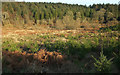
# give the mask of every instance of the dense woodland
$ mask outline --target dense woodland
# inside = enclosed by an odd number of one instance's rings
[[[94,28],[99,26],[100,25],[114,25],[120,21],[120,15],[118,13],[118,5],[116,4],[94,4],[87,7],[87,6],[75,4],[71,5],[72,4],[55,3],[40,3],[18,2],[5,2],[2,4],[3,18],[3,26],[8,26],[8,25],[16,27],[16,26],[20,26],[25,27],[26,25],[30,26],[31,25],[47,25],[51,28],[60,29],[68,29],[85,28]]]

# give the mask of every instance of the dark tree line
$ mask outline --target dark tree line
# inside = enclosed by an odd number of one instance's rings
[[[84,22],[84,20],[88,21],[89,22],[98,21],[98,23],[103,23],[105,24],[111,21],[115,21],[113,20],[119,21],[120,17],[120,15],[118,15],[118,5],[116,4],[93,4],[92,6],[90,5],[89,7],[81,5],[75,4],[71,5],[73,4],[56,3],[34,3],[36,2],[32,3],[26,2],[27,3],[23,2],[6,2],[2,4],[3,6],[3,12],[7,12],[9,15],[9,19],[15,19],[17,17],[19,19],[24,19],[26,21],[30,21],[28,20],[32,21],[31,20],[38,24],[46,24],[51,25],[53,24],[54,26],[57,21],[58,20],[62,20],[62,24],[65,17],[66,17],[70,16],[72,20],[77,21]]]

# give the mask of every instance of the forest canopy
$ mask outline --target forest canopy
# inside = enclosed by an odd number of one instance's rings
[[[74,29],[82,27],[96,27],[100,24],[102,24],[109,25],[109,24],[113,25],[119,22],[120,20],[120,15],[118,13],[119,11],[118,6],[120,5],[114,4],[94,4],[87,7],[87,6],[75,4],[56,3],[45,3],[38,2],[40,3],[32,2],[5,2],[2,4],[3,20],[3,26],[10,24],[14,25],[15,26],[28,24],[26,25],[47,25],[53,28],[60,29]]]

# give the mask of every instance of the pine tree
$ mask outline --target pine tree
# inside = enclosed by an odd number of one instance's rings
[[[81,13],[80,12],[76,12],[75,15],[75,19],[78,20],[76,19],[81,18]]]
[[[45,19],[49,19],[49,15],[48,11],[45,10],[44,13],[44,17]]]

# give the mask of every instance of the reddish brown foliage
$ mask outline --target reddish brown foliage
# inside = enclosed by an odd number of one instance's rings
[[[60,54],[62,53],[56,52],[50,52],[46,50],[40,50],[40,51],[36,53],[32,53],[20,52],[16,51],[14,52],[4,51],[2,52],[3,56],[3,61],[4,59],[3,64],[3,69],[5,65],[6,66],[8,66],[6,67],[12,70],[12,72],[17,72],[22,68],[26,68],[27,67],[35,61],[37,61],[36,65],[37,64],[42,64],[40,63],[45,64],[49,65],[47,66],[54,64],[58,65],[62,64],[64,60],[64,56],[62,55]],[[5,64],[8,63],[10,64]]]

